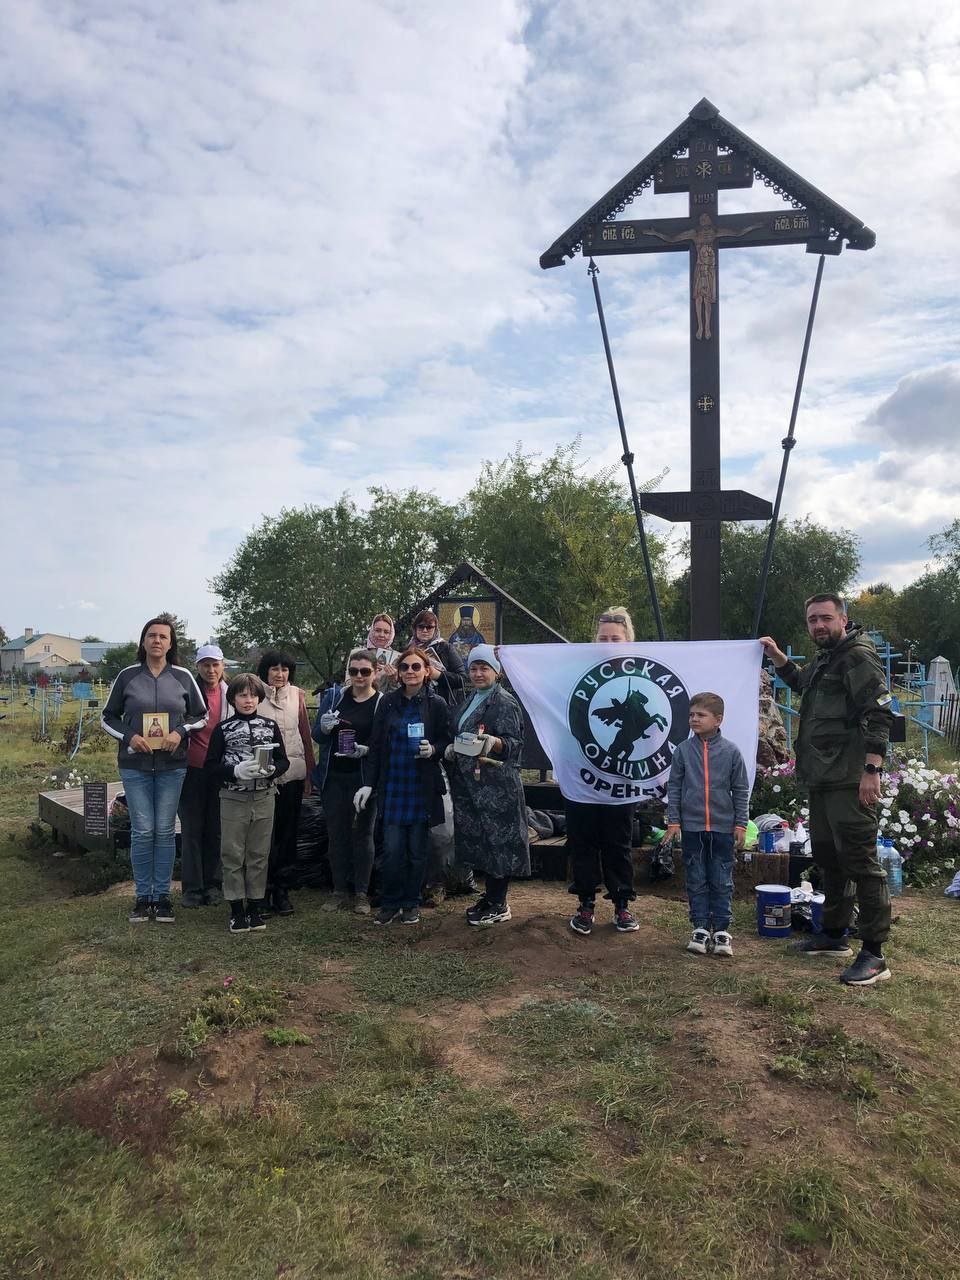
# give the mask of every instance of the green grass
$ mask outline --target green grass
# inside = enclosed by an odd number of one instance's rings
[[[562,886],[556,891],[564,947],[546,978],[521,949],[503,950],[523,921],[483,937],[455,929],[459,903],[427,916],[422,930],[391,933],[341,913],[319,914],[314,895],[298,895],[298,913],[254,938],[228,935],[223,911],[182,912],[174,929],[128,925],[123,897],[76,896],[44,845],[28,834],[42,762],[2,757],[10,736],[0,739],[0,869],[5,887],[0,906],[0,1277],[56,1276],[58,1280],[211,1280],[342,1277],[346,1280],[591,1280],[804,1277],[850,1280],[957,1276],[955,1219],[960,1195],[960,1046],[955,905],[934,896],[903,910],[891,947],[894,981],[871,991],[846,992],[826,970],[770,947],[725,965],[684,956],[685,910],[680,901],[641,899],[643,929],[626,965],[606,961],[624,952],[565,937]],[[734,919],[741,938],[751,929],[752,905],[738,902]]]

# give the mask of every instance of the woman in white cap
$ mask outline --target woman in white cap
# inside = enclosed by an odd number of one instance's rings
[[[497,683],[502,668],[492,645],[478,644],[469,655],[468,673],[471,689],[452,715],[452,731],[458,735],[472,735],[483,743],[479,756],[458,752],[454,743],[444,752],[453,800],[456,862],[485,874],[484,894],[466,913],[468,924],[480,927],[491,926],[511,918],[507,895],[510,879],[530,876],[529,837],[520,767],[525,729],[521,709],[515,698]]]
[[[205,726],[191,734],[188,740],[187,767],[179,802],[178,811],[181,827],[181,883],[183,908],[193,908],[218,904],[222,899],[222,876],[220,850],[219,786],[203,769],[213,729],[232,713],[226,698],[226,683],[223,679],[224,657],[219,645],[207,644],[198,649],[195,661],[199,679],[199,688],[208,709],[208,718]]]

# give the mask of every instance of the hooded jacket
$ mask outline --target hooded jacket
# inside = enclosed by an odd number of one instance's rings
[[[709,737],[692,736],[680,743],[673,755],[668,783],[667,810],[667,823],[679,823],[683,831],[732,833],[735,826],[746,827],[748,819],[749,789],[747,772],[741,753],[734,743],[722,737],[719,729]]]
[[[826,789],[860,785],[866,754],[885,755],[892,723],[891,696],[885,684],[884,672],[874,646],[859,626],[852,625],[837,645],[820,651],[815,658],[800,668],[790,660],[776,673],[793,690],[801,695],[799,728],[796,743],[797,776],[810,787]]]

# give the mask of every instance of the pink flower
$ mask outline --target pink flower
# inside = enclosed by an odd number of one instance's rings
[[[226,989],[229,989],[233,984],[235,980],[233,976],[228,976],[224,978],[222,986]]]

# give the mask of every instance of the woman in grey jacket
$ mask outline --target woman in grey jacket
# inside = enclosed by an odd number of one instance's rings
[[[188,734],[205,726],[208,714],[204,700],[191,671],[177,664],[177,639],[169,618],[161,616],[147,621],[141,632],[137,663],[122,670],[113,683],[100,720],[104,730],[119,741],[118,766],[131,819],[131,863],[136,886],[136,902],[128,918],[133,924],[149,920],[172,924],[174,917],[170,896],[170,885],[175,855],[175,825],[180,794],[187,767]]]

